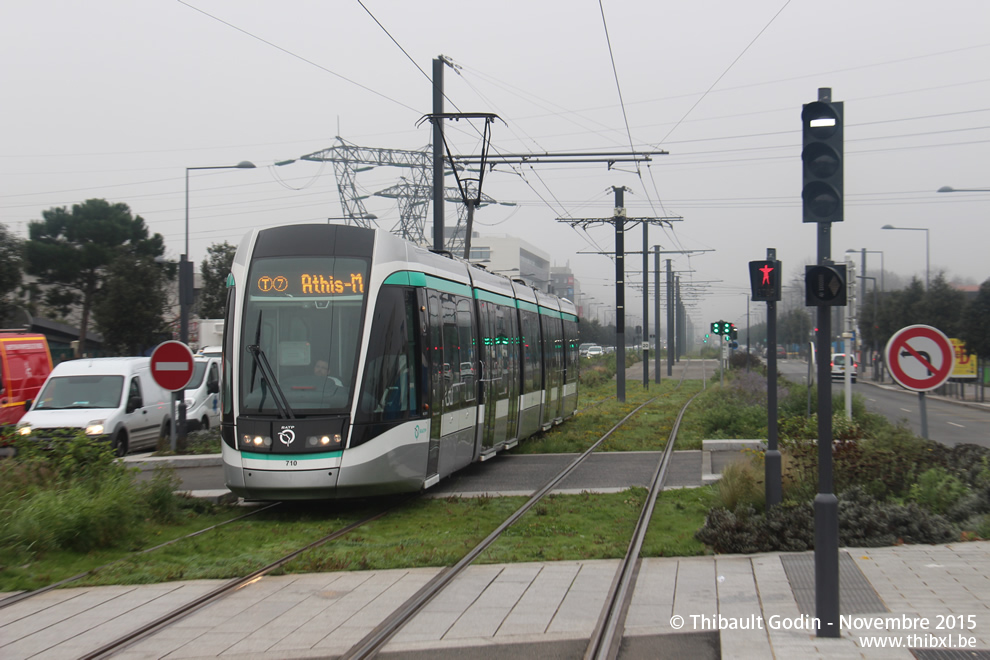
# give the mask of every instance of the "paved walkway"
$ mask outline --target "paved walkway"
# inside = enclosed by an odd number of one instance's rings
[[[626,627],[626,657],[667,657],[684,656],[736,658],[913,658],[908,648],[971,648],[985,651],[968,657],[990,657],[990,541],[944,545],[842,550],[842,584],[865,583],[869,598],[855,597],[845,607],[841,638],[817,638],[794,565],[813,566],[811,553],[647,559],[642,562]],[[437,569],[329,573],[267,577],[115,656],[122,658],[242,658],[248,660],[284,658],[325,658],[341,654],[433,576]],[[429,649],[429,657],[487,658],[498,657],[579,657],[593,628],[618,562],[606,560],[473,566],[391,641],[385,652],[408,657]],[[10,660],[21,658],[77,658],[124,632],[209,590],[216,582],[196,581],[169,584],[62,589],[0,611],[0,657]]]

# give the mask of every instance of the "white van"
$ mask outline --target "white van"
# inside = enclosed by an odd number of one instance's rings
[[[170,393],[159,387],[150,374],[150,357],[80,359],[60,363],[52,371],[30,409],[21,419],[17,426],[19,434],[43,436],[45,431],[59,429],[84,431],[88,436],[108,436],[117,454],[122,456],[132,449],[155,449],[160,437],[167,438],[170,434]]]
[[[220,359],[216,357],[201,357],[197,355],[194,359],[193,364],[194,371],[189,383],[186,388],[184,394],[186,409],[187,431],[202,430],[207,430],[218,426],[220,421],[219,391],[220,373]]]

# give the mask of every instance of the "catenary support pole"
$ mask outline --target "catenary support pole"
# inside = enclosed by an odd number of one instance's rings
[[[616,297],[616,364],[617,398],[618,402],[625,402],[625,350],[624,319],[625,315],[624,304],[625,300],[624,287],[624,229],[625,219],[624,196],[625,187],[613,187],[615,198],[615,208],[614,221],[616,258],[615,263]]]
[[[444,155],[443,121],[437,120],[433,122],[433,147],[432,151],[433,161],[433,249],[441,252],[444,248]],[[432,72],[433,76],[433,115],[441,115],[444,111],[444,62],[442,58],[435,58],[433,62]]]
[[[671,259],[667,259],[667,377],[673,376],[674,370],[674,354],[676,351],[676,338],[674,334],[674,274],[670,266]]]
[[[655,353],[654,358],[655,383],[659,385],[661,382],[661,348],[662,344],[660,326],[660,255],[659,246],[656,247],[654,258],[654,316],[655,322],[654,337],[655,335],[654,348]]]
[[[643,386],[644,390],[648,390],[649,386],[649,347],[648,343],[649,335],[649,298],[648,293],[649,289],[648,266],[648,231],[649,223],[642,223],[643,233],[643,311],[642,338]]]

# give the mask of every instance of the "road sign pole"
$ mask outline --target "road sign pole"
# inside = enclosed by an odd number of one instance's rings
[[[833,491],[832,412],[830,360],[831,350],[831,305],[843,305],[845,300],[830,300],[817,299],[817,319],[819,332],[817,339],[818,395],[818,491],[813,504],[815,523],[815,580],[817,637],[837,638],[841,636],[839,613],[839,545],[838,501]],[[834,268],[831,258],[831,222],[843,220],[842,183],[842,105],[832,105],[831,88],[819,88],[818,102],[806,105],[802,115],[805,146],[801,158],[805,162],[803,195],[805,220],[816,222],[818,267]],[[814,169],[815,162],[828,163],[829,158],[821,159],[821,145],[816,142],[822,142],[837,154],[830,152],[837,166],[824,172],[824,189],[821,181],[813,181],[823,173]],[[823,136],[814,126],[823,119],[831,119],[834,132]],[[834,193],[834,206],[819,206],[816,200],[829,195],[824,193]],[[832,295],[846,292],[843,280],[842,292],[832,291]]]
[[[767,300],[767,342],[768,350],[767,357],[768,379],[768,446],[765,455],[765,492],[766,504],[768,508],[778,505],[782,502],[781,454],[778,447],[777,356],[777,336],[776,301]],[[767,261],[776,261],[776,249],[767,248]]]
[[[176,453],[177,447],[177,430],[178,424],[177,403],[180,399],[180,392],[174,390],[171,394],[171,407],[170,416],[171,420],[170,437],[170,449],[172,453]]]
[[[152,353],[150,360],[150,369],[152,377],[159,386],[168,391],[172,391],[170,418],[170,447],[173,452],[185,448],[185,416],[186,412],[184,390],[192,378],[194,358],[188,346],[182,342],[166,341],[156,347]]]
[[[186,414],[187,416],[187,408],[185,402],[184,390],[177,392],[179,399],[176,413],[177,419],[176,425],[177,427],[177,449],[185,452],[187,447],[187,438],[188,432]]]
[[[818,637],[840,637],[839,623],[838,512],[838,501],[833,489],[832,422],[831,376],[830,372],[831,330],[831,306],[818,305],[817,369],[818,391],[818,491],[813,504],[815,523],[815,560],[816,616],[819,626],[816,632]]]
[[[925,440],[929,440],[928,425],[927,412],[925,391],[919,391],[919,404],[921,423],[922,436]]]

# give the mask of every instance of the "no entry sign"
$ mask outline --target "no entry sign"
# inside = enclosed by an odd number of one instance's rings
[[[151,356],[151,373],[156,383],[164,389],[171,391],[183,390],[191,379],[193,372],[193,355],[187,344],[172,340],[164,342],[156,347]]]
[[[953,345],[946,335],[934,327],[923,325],[913,325],[901,329],[891,337],[886,346],[884,355],[889,372],[896,382],[908,389],[916,391],[926,391],[939,387],[949,378],[953,368],[955,357]]]

